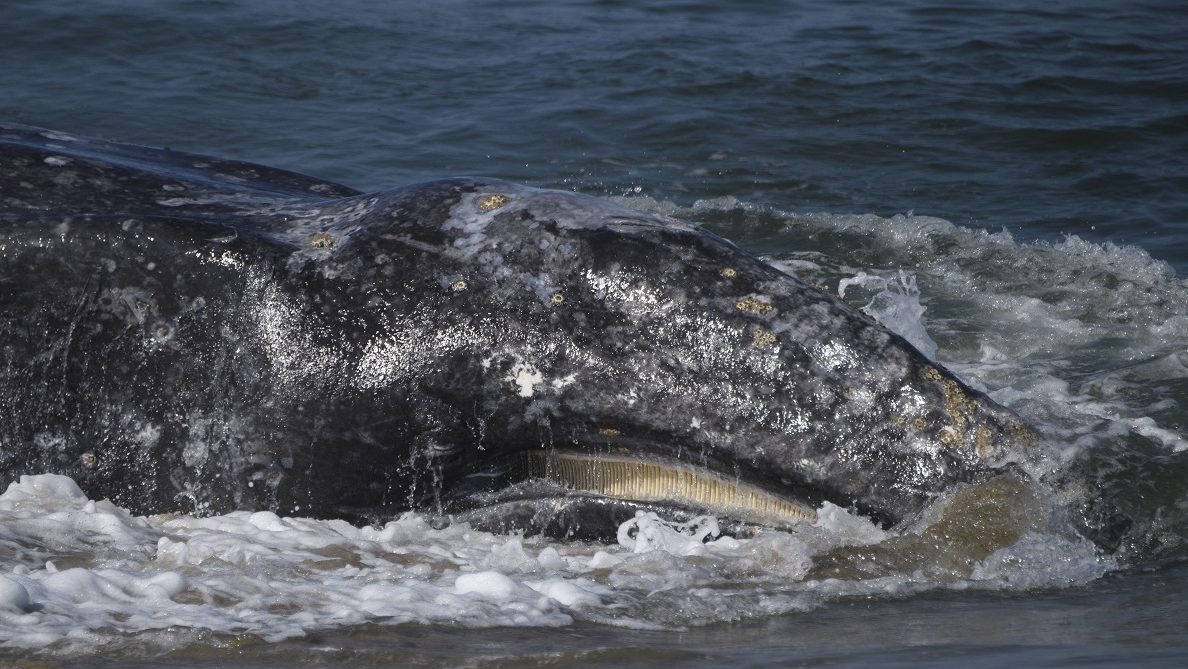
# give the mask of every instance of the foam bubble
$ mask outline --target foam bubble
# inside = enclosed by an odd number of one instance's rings
[[[10,612],[23,613],[29,612],[31,604],[30,596],[26,587],[13,576],[6,576],[0,575],[0,608]]]
[[[474,594],[484,598],[496,601],[503,601],[510,600],[517,596],[521,597],[532,590],[521,585],[502,573],[494,571],[483,571],[483,572],[464,574],[458,576],[455,582],[455,591],[460,594]]]

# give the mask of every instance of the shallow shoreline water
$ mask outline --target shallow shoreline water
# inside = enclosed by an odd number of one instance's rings
[[[109,0],[13,3],[0,10],[0,117],[81,134],[244,159],[374,190],[464,173],[615,196],[635,191],[684,204],[721,195],[788,210],[889,215],[913,211],[992,231],[1006,227],[1025,239],[1058,239],[1065,234],[1145,246],[1183,271],[1188,263],[1183,192],[1188,191],[1188,118],[1184,114],[1188,26],[1179,3],[1051,2],[954,2],[734,3],[730,6],[671,0],[630,3],[585,0],[507,5],[499,2],[367,3]]]
[[[942,592],[902,599],[887,596],[839,601],[813,612],[677,631],[628,630],[584,623],[548,630],[499,627],[461,630],[451,625],[360,626],[272,644],[249,638],[211,638],[180,651],[145,658],[133,653],[86,659],[46,659],[22,666],[82,668],[170,666],[185,669],[231,664],[248,669],[270,669],[284,667],[383,666],[436,667],[445,666],[510,667],[720,666],[765,667],[777,663],[796,666],[946,666],[997,667],[1019,664],[1053,666],[1178,666],[1188,648],[1179,632],[1188,576],[1182,566],[1155,572],[1122,572],[1078,588],[1032,592],[1024,596],[982,592]]]

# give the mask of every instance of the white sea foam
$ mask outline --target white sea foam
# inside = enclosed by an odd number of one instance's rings
[[[841,546],[874,544],[889,536],[865,519],[828,504],[820,509],[818,522],[797,533],[766,532],[745,540],[721,536],[712,517],[674,524],[654,514],[642,514],[622,525],[619,544],[600,545],[488,534],[459,524],[436,530],[423,517],[411,513],[378,527],[355,527],[341,521],[280,517],[268,512],[239,512],[203,518],[186,515],[138,518],[107,502],[88,500],[68,477],[24,476],[0,497],[0,646],[63,653],[121,645],[129,633],[154,633],[154,643],[188,643],[190,630],[280,640],[319,630],[368,623],[441,623],[466,626],[565,626],[579,619],[638,628],[675,628],[808,609],[831,597],[902,590],[906,581],[877,579],[866,584],[805,580],[815,555]],[[1052,569],[1041,557],[1047,538],[1039,537],[1004,558],[989,557],[975,578],[1007,582],[1085,580],[1105,570],[1090,554],[1061,577],[1034,576],[1031,563]],[[916,583],[916,588],[952,587],[953,583]],[[1015,555],[1031,556],[1021,568]],[[1068,554],[1059,545],[1048,553]]]

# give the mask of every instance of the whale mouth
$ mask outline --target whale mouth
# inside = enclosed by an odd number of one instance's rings
[[[592,454],[553,451],[529,454],[528,459],[529,471],[533,475],[576,491],[591,493],[611,499],[705,509],[756,524],[783,527],[817,520],[816,510],[800,501],[777,495],[745,482],[730,479],[710,470],[692,465],[605,454]]]
[[[638,511],[654,511],[672,520],[685,521],[704,515],[718,516],[724,533],[745,537],[764,527],[793,532],[797,526],[817,521],[817,512],[808,503],[702,467],[674,460],[605,453],[586,453],[550,450],[521,453],[516,464],[518,483],[466,497],[465,508],[455,508],[450,517],[470,523],[475,528],[503,532],[513,531],[595,540],[613,539],[620,524],[633,518]]]

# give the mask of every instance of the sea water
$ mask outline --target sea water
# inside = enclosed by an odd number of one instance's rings
[[[259,162],[375,190],[447,175],[478,174],[598,195],[707,226],[782,269],[842,295],[1037,427],[1055,469],[1084,453],[1125,441],[1156,448],[1181,475],[1188,448],[1188,12],[1176,2],[685,2],[336,2],[115,0],[22,2],[0,2],[0,117],[37,126]],[[1185,665],[1188,576],[1180,562],[1125,564],[1072,534],[1038,530],[956,572],[927,566],[864,578],[818,578],[812,567],[833,549],[879,545],[895,535],[844,509],[826,506],[815,525],[742,539],[717,535],[711,518],[685,526],[645,514],[624,526],[616,543],[592,544],[490,534],[412,513],[373,527],[247,511],[220,516],[133,516],[103,500],[87,499],[69,479],[47,475],[0,484],[0,662],[38,666],[615,666],[829,664],[846,666]],[[1186,480],[1174,475],[1158,489],[1165,527],[1184,528]]]

